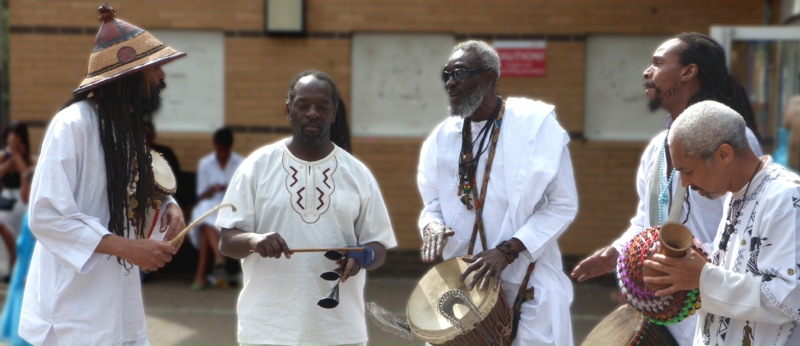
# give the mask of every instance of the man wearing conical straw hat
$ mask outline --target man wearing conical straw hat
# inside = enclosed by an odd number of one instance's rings
[[[169,240],[185,226],[181,211],[171,197],[155,197],[156,185],[144,131],[145,116],[157,108],[161,91],[165,86],[161,65],[186,55],[165,45],[146,31],[115,17],[114,9],[107,4],[99,7],[101,24],[89,62],[88,74],[73,93],[73,98],[52,119],[44,138],[30,197],[30,228],[37,239],[25,292],[20,324],[20,336],[34,345],[148,345],[139,274],[139,270],[150,271],[159,269],[172,259],[179,247],[164,241],[146,238],[151,228],[145,222],[148,216],[158,215],[153,234]]]
[[[693,345],[800,345],[800,334],[796,327],[800,320],[800,286],[797,273],[800,260],[800,176],[773,162],[770,156],[758,156],[747,144],[744,119],[735,111],[716,101],[704,101],[688,107],[674,123],[667,139],[675,170],[679,173],[682,186],[691,188],[707,199],[724,199],[723,216],[714,239],[710,262],[693,251],[682,257],[669,257],[657,254],[644,262],[645,267],[664,272],[665,276],[644,276],[645,284],[662,284],[668,287],[655,292],[656,296],[664,296],[683,290],[699,288],[702,303],[694,335]]]

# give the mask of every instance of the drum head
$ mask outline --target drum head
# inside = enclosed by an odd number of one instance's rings
[[[425,341],[434,344],[444,343],[460,335],[460,331],[449,322],[438,310],[438,302],[444,293],[456,289],[465,292],[484,317],[489,315],[497,302],[499,289],[494,288],[493,281],[485,291],[481,291],[476,287],[472,290],[468,290],[465,284],[459,280],[459,276],[465,271],[469,264],[463,261],[460,256],[438,264],[427,272],[418,283],[410,296],[407,306],[407,317],[411,330],[416,336]],[[466,306],[458,305],[454,309],[457,318],[463,316],[468,310]],[[470,274],[465,281],[469,282],[474,275]]]
[[[160,192],[166,195],[170,195],[175,193],[177,188],[177,184],[175,176],[169,164],[160,153],[153,150],[150,151],[155,186]]]
[[[582,344],[586,346],[604,345],[611,346],[625,346],[630,345],[640,325],[644,322],[642,314],[628,304],[621,306],[607,316],[591,331]]]

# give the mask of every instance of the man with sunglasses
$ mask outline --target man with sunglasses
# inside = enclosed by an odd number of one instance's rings
[[[556,120],[554,106],[524,98],[503,98],[497,94],[496,88],[500,75],[500,62],[497,52],[483,41],[466,41],[456,46],[442,72],[442,79],[449,98],[449,117],[438,126],[423,144],[418,171],[418,186],[425,205],[418,222],[423,240],[422,261],[429,262],[461,256],[470,264],[461,277],[469,289],[486,290],[491,285],[500,286],[515,314],[513,332],[516,345],[546,344],[574,345],[569,310],[573,295],[570,281],[563,272],[557,240],[577,214],[577,194],[568,147],[569,137]]]

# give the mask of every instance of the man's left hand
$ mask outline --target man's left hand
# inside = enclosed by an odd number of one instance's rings
[[[183,213],[180,207],[175,203],[170,203],[167,207],[161,221],[161,227],[159,231],[162,233],[167,232],[164,236],[164,241],[170,241],[182,231],[185,227],[185,223]],[[180,248],[184,239],[180,239],[176,245],[175,243],[176,248]]]
[[[487,250],[472,256],[466,256],[462,258],[466,263],[471,263],[460,277],[460,281],[465,281],[470,273],[475,273],[470,281],[466,282],[468,289],[472,289],[479,282],[478,290],[485,290],[488,286],[491,280],[494,279],[494,284],[495,288],[499,288],[501,280],[501,275],[503,271],[508,265],[508,260],[504,253],[495,248]]]
[[[339,269],[338,269],[341,273],[341,282],[346,282],[348,278],[357,275],[361,268],[357,260],[353,258],[343,257],[338,261]]]

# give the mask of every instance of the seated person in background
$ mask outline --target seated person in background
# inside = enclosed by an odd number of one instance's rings
[[[233,139],[233,132],[228,128],[224,127],[217,130],[213,135],[214,147],[214,152],[205,156],[199,161],[197,171],[197,184],[196,189],[199,201],[192,211],[192,219],[195,220],[221,202],[231,178],[243,160],[242,156],[232,151]],[[190,232],[191,243],[198,249],[198,261],[195,278],[191,288],[195,290],[202,289],[207,286],[207,265],[209,252],[213,253],[214,261],[215,277],[217,285],[222,285],[227,282],[220,276],[224,267],[225,261],[219,250],[219,231],[214,225],[216,221],[216,213],[207,218]]]

